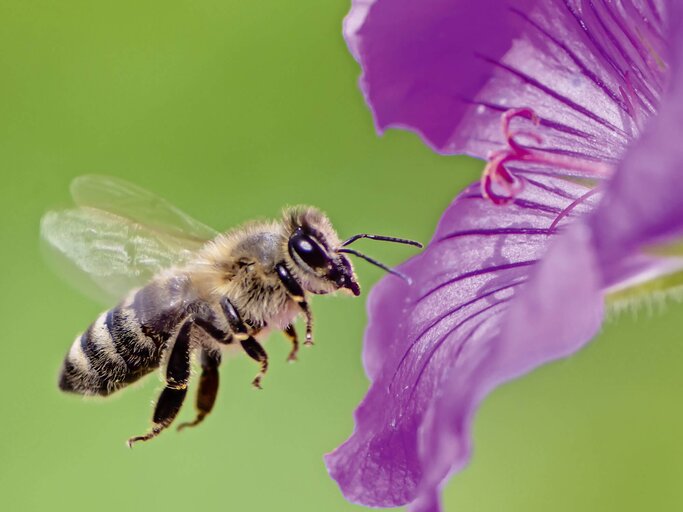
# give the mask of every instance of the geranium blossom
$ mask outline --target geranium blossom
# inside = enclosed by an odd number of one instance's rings
[[[379,130],[397,126],[417,131],[432,148],[443,154],[464,153],[486,161],[481,181],[462,192],[446,210],[426,251],[399,267],[412,278],[412,286],[388,276],[371,293],[363,359],[372,386],[356,412],[356,427],[352,437],[325,458],[330,472],[350,501],[373,506],[395,506],[411,503],[415,511],[438,511],[439,490],[448,475],[465,467],[471,452],[470,425],[478,404],[491,389],[544,363],[575,352],[593,337],[602,323],[606,295],[681,271],[681,258],[656,256],[651,248],[683,237],[683,76],[683,4],[674,0],[356,0],[345,22],[345,37],[363,70],[361,85]]]

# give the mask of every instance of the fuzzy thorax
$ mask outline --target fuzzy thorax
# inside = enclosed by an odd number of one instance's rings
[[[318,270],[310,268],[293,258],[289,245],[290,238],[300,230],[316,238],[333,262],[339,262],[343,256],[336,253],[340,241],[329,220],[321,211],[312,207],[298,206],[285,209],[281,222],[268,221],[252,222],[220,235],[206,245],[188,269],[199,296],[204,300],[215,303],[222,297],[228,297],[245,319],[256,325],[263,325],[288,316],[290,298],[275,269],[277,264],[283,264],[305,291],[317,294],[323,294],[337,291],[339,287]]]

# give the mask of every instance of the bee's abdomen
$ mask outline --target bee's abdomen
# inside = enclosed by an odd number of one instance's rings
[[[134,308],[119,306],[104,313],[80,336],[73,343],[64,361],[58,386],[64,391],[87,395],[107,395],[137,380],[159,366],[164,343],[162,339],[145,332],[136,315]]]

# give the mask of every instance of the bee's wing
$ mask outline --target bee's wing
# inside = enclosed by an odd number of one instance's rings
[[[109,305],[123,297],[131,289],[145,284],[153,275],[166,268],[185,262],[207,241],[216,236],[217,232],[192,218],[165,200],[141,188],[116,178],[95,175],[76,178],[71,184],[71,194],[77,206],[71,209],[48,211],[41,220],[41,236],[48,260],[56,265],[59,272],[84,293]]]
[[[98,209],[130,220],[145,226],[153,231],[177,237],[181,239],[192,240],[201,244],[217,235],[216,231],[191,217],[164,199],[136,185],[114,177],[98,175],[86,175],[75,178],[72,183],[70,189],[73,200],[78,206]]]

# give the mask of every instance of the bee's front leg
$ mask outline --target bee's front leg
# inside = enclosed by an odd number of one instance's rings
[[[279,263],[275,267],[278,276],[291,298],[297,303],[305,315],[306,321],[306,332],[304,344],[307,345],[313,345],[313,340],[312,331],[313,321],[312,314],[308,305],[304,291],[298,281],[292,276],[283,263]]]
[[[166,385],[159,398],[155,407],[153,418],[154,425],[151,431],[144,435],[130,438],[128,442],[129,448],[139,441],[146,441],[155,437],[164,429],[172,423],[181,408],[187,392],[187,385],[190,375],[191,335],[192,320],[185,320],[178,333],[167,364],[166,373]]]

